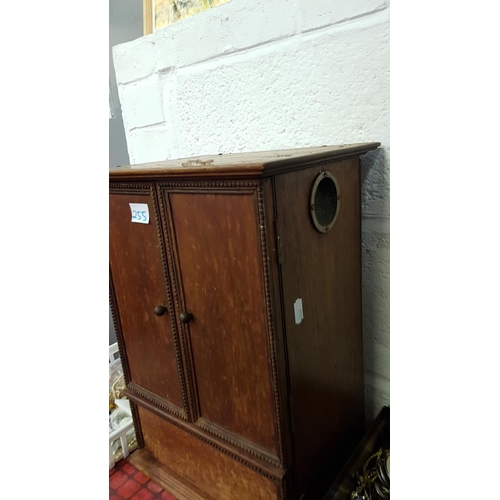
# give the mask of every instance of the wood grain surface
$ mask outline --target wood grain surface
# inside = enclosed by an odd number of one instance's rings
[[[363,355],[361,321],[361,245],[360,192],[358,159],[354,158],[278,176],[275,181],[278,232],[281,244],[283,305],[285,317],[290,386],[290,406],[294,430],[296,498],[306,492],[313,495],[327,488],[363,433],[364,419],[363,384]],[[336,179],[340,195],[338,216],[331,230],[325,234],[316,230],[310,216],[310,193],[316,177],[324,170],[331,172]],[[300,298],[303,306],[303,319],[298,322],[293,305]]]
[[[110,294],[128,380],[127,395],[133,404],[135,421],[142,448],[133,459],[141,471],[161,482],[182,500],[316,500],[323,497],[364,432],[363,351],[361,321],[361,206],[359,156],[378,147],[379,143],[358,144],[178,159],[110,169]],[[315,228],[311,215],[311,192],[316,179],[327,171],[333,176],[337,191],[337,215],[330,229],[323,233]],[[148,203],[151,220],[149,224],[132,224],[129,203]],[[333,205],[330,192],[322,188],[318,200],[324,213]],[[162,317],[154,313],[160,304],[168,310]],[[295,305],[302,303],[300,315]]]
[[[326,146],[272,151],[226,154],[218,154],[167,160],[127,166],[111,167],[110,176],[116,179],[129,178],[151,178],[158,179],[167,177],[172,179],[177,178],[191,179],[196,178],[256,178],[279,174],[303,168],[309,164],[358,155],[377,148],[381,143],[362,143],[336,146]]]
[[[184,480],[184,485],[194,484],[199,492],[204,492],[214,499],[221,500],[279,500],[279,484],[272,481],[231,458],[221,453],[215,448],[206,444],[191,436],[145,409],[139,407],[139,415],[147,450],[160,462]]]
[[[193,320],[187,325],[192,351],[192,360],[196,377],[200,415],[207,422],[241,436],[273,452],[277,451],[268,346],[268,333],[265,318],[265,296],[263,284],[256,194],[184,193],[179,191],[167,194],[172,214],[174,238],[177,244],[180,280],[182,284],[185,308],[193,313]]]
[[[154,315],[154,310],[157,305],[167,303],[167,283],[162,264],[161,246],[157,234],[152,194],[111,194],[109,198],[109,253],[110,267],[113,278],[116,298],[130,373],[131,381],[178,407],[183,410],[183,402],[171,321],[168,313],[160,317]],[[149,224],[132,223],[129,203],[148,203],[151,220]]]

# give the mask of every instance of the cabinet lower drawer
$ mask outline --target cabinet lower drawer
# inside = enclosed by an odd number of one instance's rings
[[[193,493],[198,492],[196,498],[203,498],[203,492],[207,494],[206,499],[225,500],[278,500],[283,498],[282,485],[277,481],[272,481],[234,459],[166,421],[158,416],[143,408],[138,407],[140,424],[144,440],[144,446],[158,462],[165,466],[165,472],[168,476],[170,470],[175,476],[174,481],[181,481],[186,488],[193,486]]]

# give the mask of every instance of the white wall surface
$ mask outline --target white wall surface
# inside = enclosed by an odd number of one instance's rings
[[[389,150],[389,2],[381,0],[230,0],[229,2],[166,27],[148,36],[114,47],[113,54],[129,154],[131,164],[197,155],[379,141],[381,148],[362,157],[363,197],[363,313],[365,364],[365,384],[367,419],[372,420],[384,404],[389,404]]]

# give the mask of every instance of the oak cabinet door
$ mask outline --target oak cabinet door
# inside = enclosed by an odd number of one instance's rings
[[[179,319],[190,346],[192,370],[199,414],[198,425],[235,443],[248,443],[277,455],[277,441],[269,351],[269,341],[263,273],[263,254],[261,246],[257,192],[255,188],[246,190],[190,189],[163,188],[162,194],[168,214],[171,239],[175,244],[180,302]]]
[[[146,185],[135,191],[129,187],[124,193],[114,191],[109,198],[109,253],[110,269],[115,298],[130,375],[130,386],[137,392],[168,410],[185,418],[186,409],[183,403],[181,370],[175,333],[175,320],[172,316],[172,309],[164,249],[161,234],[161,225],[158,220],[155,208],[154,190],[152,185]],[[149,213],[149,223],[133,222],[130,203],[147,205]]]

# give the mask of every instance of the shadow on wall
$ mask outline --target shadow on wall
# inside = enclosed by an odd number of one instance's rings
[[[361,160],[361,169],[363,212],[362,255],[362,303],[363,325],[366,422],[372,422],[381,406],[390,404],[390,244],[389,221],[389,160],[387,151],[380,149],[364,156]]]
[[[389,181],[390,169],[389,164],[390,160],[388,151],[383,145],[374,151],[370,151],[361,157],[360,164],[361,183],[363,208],[362,217],[389,217],[389,191],[390,179]]]

